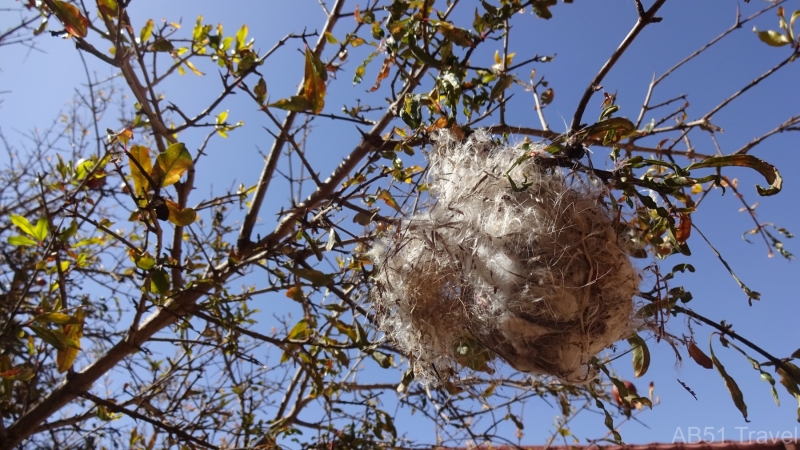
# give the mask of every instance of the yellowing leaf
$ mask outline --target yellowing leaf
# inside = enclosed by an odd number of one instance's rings
[[[116,0],[98,0],[97,2],[99,10],[100,10],[101,14],[109,18],[116,18],[118,13],[118,5]]]
[[[391,194],[387,190],[383,189],[378,192],[376,198],[383,201],[388,205],[399,212],[401,212],[400,208],[398,204]]]
[[[289,298],[299,302],[303,301],[305,297],[301,287],[299,286],[293,286],[286,291],[285,295]]]
[[[184,61],[186,65],[195,75],[200,76],[204,76],[204,73],[203,73],[196,68],[190,61],[186,60],[187,61]]]
[[[76,345],[69,345],[65,348],[58,351],[56,360],[59,372],[62,373],[70,369],[74,363],[80,349],[80,340],[83,336],[84,314],[82,308],[78,308],[73,317],[75,323],[70,323],[63,326],[64,335]]]
[[[679,224],[676,230],[676,239],[679,244],[684,244],[688,239],[691,233],[692,222],[690,216],[686,214],[680,214]]]
[[[461,47],[472,47],[474,44],[472,37],[469,31],[454,26],[448,22],[443,21],[439,23],[439,30],[446,39]]]
[[[152,35],[153,25],[154,27],[154,21],[150,18],[140,32],[140,43],[143,43],[150,39]]]
[[[370,88],[370,92],[373,92],[380,88],[381,82],[389,76],[392,63],[392,59],[390,58],[385,59],[379,72],[374,86]]]
[[[186,226],[194,223],[197,218],[196,211],[192,208],[187,207],[181,209],[179,204],[165,198],[165,202],[169,211],[169,216],[168,220],[172,223],[179,226]]]
[[[305,77],[303,87],[303,95],[310,104],[310,109],[316,114],[320,113],[323,109],[326,90],[327,72],[325,66],[313,52],[310,48],[306,48],[305,57]]]
[[[64,25],[68,33],[73,36],[79,38],[83,38],[87,36],[87,29],[89,24],[89,20],[81,14],[78,8],[71,4],[58,0],[53,0],[54,12],[55,14]]]
[[[135,145],[128,152],[129,166],[134,185],[134,194],[137,198],[142,197],[150,188],[147,178],[143,175],[142,170],[149,174],[152,170],[152,162],[149,149],[143,146]]]
[[[190,154],[183,143],[177,143],[169,146],[165,152],[158,155],[150,175],[154,183],[161,187],[165,187],[176,183],[186,171],[192,167],[192,158]]]
[[[771,46],[780,47],[791,43],[791,40],[784,34],[777,31],[772,30],[762,31],[758,31],[754,26],[753,31],[756,32],[760,40]]]
[[[644,340],[636,334],[627,339],[632,348],[633,352],[634,377],[638,378],[644,375],[648,370],[650,362],[650,355],[649,350]]]

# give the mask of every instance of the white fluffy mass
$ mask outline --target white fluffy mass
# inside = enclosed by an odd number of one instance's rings
[[[491,373],[490,363],[498,356],[519,371],[556,376],[563,382],[577,384],[589,382],[596,376],[589,363],[593,356],[633,332],[633,296],[638,290],[639,278],[616,231],[609,211],[602,202],[603,190],[583,177],[572,177],[569,183],[560,169],[545,169],[532,158],[520,164],[510,174],[517,184],[531,183],[526,189],[515,193],[504,174],[525,151],[497,144],[486,134],[476,133],[461,143],[448,133],[439,135],[429,156],[429,185],[431,202],[426,211],[408,218],[376,244],[371,253],[376,267],[375,282],[370,297],[381,330],[410,357],[417,380],[438,385],[465,367]]]

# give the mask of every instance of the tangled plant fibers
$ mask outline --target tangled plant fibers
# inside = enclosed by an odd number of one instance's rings
[[[562,382],[578,384],[590,381],[596,375],[588,363],[593,356],[632,332],[633,296],[638,290],[639,279],[620,238],[616,235],[608,209],[602,203],[602,190],[583,178],[569,184],[561,171],[542,168],[533,158],[518,165],[509,175],[519,184],[524,180],[531,185],[516,193],[503,175],[524,152],[495,144],[487,134],[476,133],[461,143],[449,134],[440,134],[429,156],[429,190],[434,203],[425,212],[406,219],[395,232],[376,243],[371,253],[377,268],[371,299],[380,328],[411,358],[417,380],[438,385],[465,367],[492,373],[489,363],[498,356],[520,371],[557,376]]]

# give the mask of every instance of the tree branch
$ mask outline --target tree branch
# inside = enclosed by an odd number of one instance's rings
[[[638,35],[648,24],[660,21],[660,18],[656,18],[655,14],[665,2],[667,0],[656,0],[654,4],[643,15],[640,13],[636,24],[596,75],[585,91],[577,107],[571,123],[569,133],[571,134],[577,131],[580,127],[583,114],[593,93],[600,89],[602,81]],[[637,2],[637,10],[641,8],[641,3]]]

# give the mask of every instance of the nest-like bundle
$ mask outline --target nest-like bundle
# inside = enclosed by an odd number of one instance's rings
[[[495,144],[486,134],[477,133],[460,143],[447,133],[439,136],[429,156],[429,185],[432,202],[427,211],[404,220],[397,230],[376,244],[372,253],[377,268],[371,299],[381,329],[411,358],[417,380],[439,384],[464,367],[491,372],[488,362],[498,356],[520,371],[556,376],[563,382],[577,384],[590,381],[596,375],[588,363],[595,354],[632,333],[633,297],[638,290],[639,278],[615,229],[609,212],[602,202],[602,189],[584,177],[577,177],[569,184],[560,170],[545,169],[532,158],[518,165],[510,174],[519,187],[523,180],[531,184],[524,190],[514,191],[504,174],[524,151]]]

